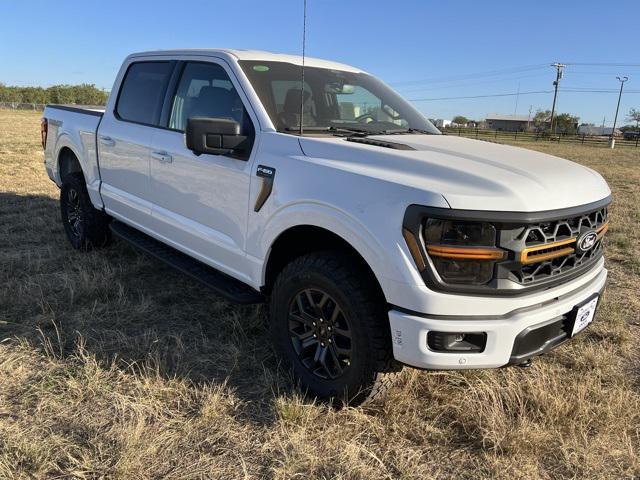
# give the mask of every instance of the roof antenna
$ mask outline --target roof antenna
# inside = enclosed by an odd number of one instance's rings
[[[302,50],[302,57],[301,80],[301,101],[300,120],[299,135],[302,136],[303,134],[303,127],[304,105],[304,84],[305,80],[304,76],[305,70],[305,58],[306,36],[306,20],[307,4],[307,0],[303,0],[303,27]]]

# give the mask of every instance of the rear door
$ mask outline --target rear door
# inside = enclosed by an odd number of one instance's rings
[[[164,99],[176,62],[170,61],[142,61],[130,63],[124,75],[113,111],[106,112],[98,130],[98,154],[101,178],[101,195],[108,213],[131,224],[148,230],[151,226],[151,212],[149,166],[153,131],[159,126]]]
[[[175,89],[165,107],[165,129],[154,132],[151,165],[151,197],[153,205],[154,228],[169,244],[241,280],[249,281],[245,257],[245,245],[252,158],[256,150],[255,141],[251,155],[241,158],[224,155],[196,154],[186,148],[184,133],[188,117],[226,118],[237,121],[241,125],[242,135],[255,136],[255,123],[250,116],[227,64],[210,60],[205,62],[195,61],[182,62]]]

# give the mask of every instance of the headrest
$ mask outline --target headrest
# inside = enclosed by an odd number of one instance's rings
[[[284,113],[299,113],[301,106],[301,93],[300,89],[291,88],[287,91],[283,108]],[[308,91],[304,90],[304,102],[307,102],[311,95]]]
[[[233,103],[234,97],[233,93],[225,88],[209,86],[205,86],[201,88],[197,99],[201,102],[205,102],[211,104],[215,104],[221,106],[226,105],[230,105]]]

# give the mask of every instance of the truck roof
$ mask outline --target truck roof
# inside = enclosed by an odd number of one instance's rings
[[[269,61],[285,62],[297,65],[302,65],[302,56],[285,54],[258,50],[230,49],[181,49],[179,50],[159,50],[134,53],[130,57],[168,56],[175,55],[214,56],[232,58],[238,60]],[[305,56],[305,66],[325,68],[354,72],[364,72],[360,69],[346,64]]]

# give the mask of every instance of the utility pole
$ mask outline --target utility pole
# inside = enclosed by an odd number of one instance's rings
[[[614,149],[615,145],[615,141],[614,137],[617,120],[621,99],[624,83],[628,80],[628,76],[622,77],[616,77],[620,83],[620,87],[619,96],[617,104],[616,111],[613,124],[610,140],[610,148]]]
[[[531,104],[530,106],[528,116],[527,127],[527,131],[531,130],[530,129],[531,115],[533,106]]]
[[[554,131],[553,125],[554,121],[555,109],[559,84],[559,83],[563,76],[563,69],[566,65],[559,63],[555,63],[550,65],[556,68],[557,72],[556,80],[553,82],[554,88],[555,86],[554,95],[550,123],[550,130],[552,134]]]

